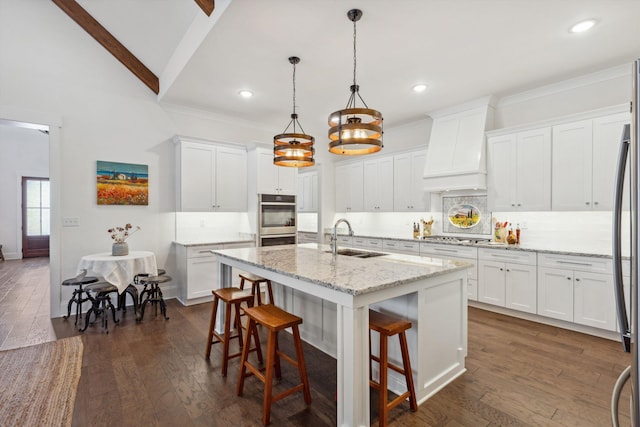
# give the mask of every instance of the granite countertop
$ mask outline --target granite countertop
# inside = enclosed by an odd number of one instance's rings
[[[385,254],[377,257],[363,258],[341,255],[333,256],[328,245],[311,244],[217,250],[211,251],[219,256],[246,262],[258,267],[353,295],[359,295],[468,268],[473,265],[465,262],[444,259],[395,254]]]
[[[255,243],[255,238],[253,237],[239,235],[241,236],[222,236],[214,238],[193,239],[187,240],[174,241],[174,243],[180,245],[188,247],[193,246],[202,246],[218,244],[245,243]]]

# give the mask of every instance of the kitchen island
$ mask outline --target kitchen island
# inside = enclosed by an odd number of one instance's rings
[[[373,306],[382,311],[393,312],[413,321],[412,335],[408,336],[418,403],[422,403],[465,371],[467,336],[466,270],[470,265],[463,262],[442,259],[390,254],[367,258],[331,254],[328,246],[308,244],[213,251],[218,261],[218,283],[231,284],[233,267],[270,279],[287,290],[322,302],[322,304],[308,304],[305,312],[299,313],[304,320],[303,326],[310,326],[323,331],[323,337],[333,337],[337,364],[338,407],[337,420],[339,426],[369,426],[369,307]],[[306,336],[306,341],[326,351],[327,346]],[[276,297],[277,305],[286,305]]]

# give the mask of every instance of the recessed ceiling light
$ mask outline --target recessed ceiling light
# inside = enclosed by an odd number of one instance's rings
[[[250,98],[254,95],[252,91],[248,90],[240,90],[238,93],[241,97],[246,98]]]
[[[585,20],[577,23],[570,28],[570,33],[581,33],[587,31],[593,27],[596,23],[596,19],[588,19],[590,20]]]
[[[414,92],[418,93],[422,92],[426,90],[428,86],[425,84],[417,84],[413,86],[412,89]]]

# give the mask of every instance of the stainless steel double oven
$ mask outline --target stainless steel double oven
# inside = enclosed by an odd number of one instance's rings
[[[297,230],[296,219],[297,211],[295,195],[287,195],[259,194],[258,225],[259,236],[258,241],[259,246],[271,246],[278,245],[295,244],[297,240]]]

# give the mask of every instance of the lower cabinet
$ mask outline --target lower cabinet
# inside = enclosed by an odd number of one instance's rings
[[[178,299],[183,305],[190,305],[202,303],[212,300],[212,290],[222,286],[217,281],[217,262],[216,257],[210,250],[228,249],[242,247],[251,247],[255,246],[255,242],[243,242],[241,243],[229,243],[191,246],[177,245],[177,265]],[[234,271],[233,278],[234,282],[238,281],[236,272]]]
[[[478,290],[478,301],[485,303],[530,313],[536,313],[537,303],[536,289],[537,285],[536,266],[536,253],[486,249],[480,248],[478,252],[478,269],[479,273]]]
[[[478,276],[477,261],[478,249],[474,247],[442,244],[433,244],[425,242],[420,242],[420,256],[439,258],[444,258],[471,263],[472,267],[467,270],[467,298],[474,301],[478,300]]]
[[[538,307],[538,314],[579,324],[612,331],[616,331],[616,312],[615,297],[610,259],[541,254],[539,258]]]

